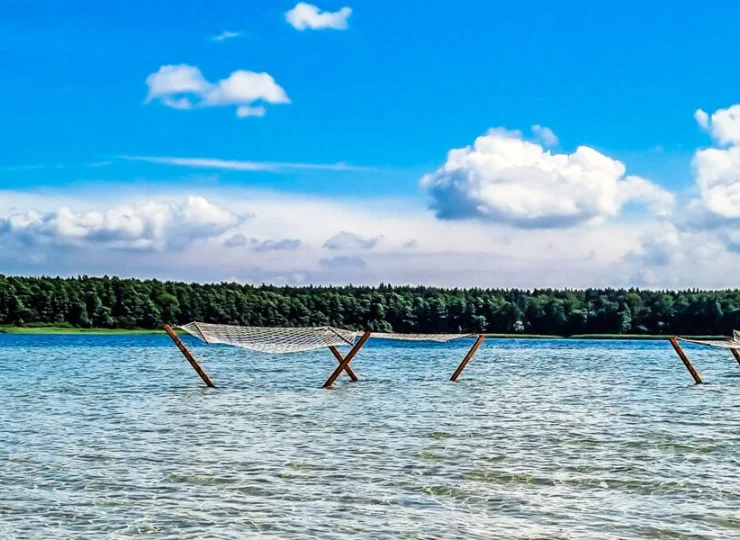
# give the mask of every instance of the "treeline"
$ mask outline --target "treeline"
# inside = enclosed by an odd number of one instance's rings
[[[653,291],[633,289],[593,289],[581,290],[458,289],[381,285],[377,287],[288,287],[239,285],[233,283],[203,284],[127,279],[109,277],[49,278],[7,277],[0,275],[0,325],[69,325],[82,328],[156,329],[165,323],[186,323],[194,320],[215,323],[257,326],[333,326],[367,330],[426,333],[455,332],[523,333],[565,335],[600,333],[726,335],[734,328],[740,328],[740,290],[708,291]]]

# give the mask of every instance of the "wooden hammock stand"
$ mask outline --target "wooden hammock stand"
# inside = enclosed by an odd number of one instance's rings
[[[329,346],[328,348],[339,364],[323,385],[323,388],[331,388],[342,372],[346,372],[353,382],[357,382],[359,378],[350,366],[351,362],[372,335],[367,330],[353,346],[344,358],[340,351],[334,346]],[[164,329],[186,359],[203,381],[210,388],[215,388],[216,386],[211,379],[179,337],[170,325],[165,325]],[[485,335],[479,335],[449,380],[455,383],[485,340]]]
[[[703,379],[693,365],[680,345],[678,337],[674,336],[669,339],[669,340],[675,351],[693,378],[696,384],[703,384]],[[740,365],[740,352],[735,348],[727,347],[739,365]],[[695,343],[699,345],[703,343]],[[708,346],[708,344],[703,344]]]
[[[702,384],[703,382],[702,378],[694,367],[681,347],[678,342],[677,337],[671,337],[669,340],[674,349],[693,378],[696,384]]]

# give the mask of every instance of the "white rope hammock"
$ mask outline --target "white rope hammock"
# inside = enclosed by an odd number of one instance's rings
[[[735,349],[740,349],[740,331],[734,329],[733,332],[732,337],[725,340],[701,340],[678,337],[676,337],[677,340],[682,342],[718,348]]]
[[[732,340],[718,341],[720,340],[697,340],[685,338],[677,337],[676,339],[682,342],[705,346],[713,347],[717,348],[736,349],[740,349],[740,341]]]
[[[261,352],[282,354],[283,353],[300,352],[323,348],[341,346],[353,346],[360,332],[330,327],[307,327],[295,328],[273,327],[253,327],[192,322],[178,328],[209,344],[224,344]],[[430,341],[443,343],[462,338],[473,337],[473,334],[418,334],[372,333],[371,337],[385,339],[416,341]]]
[[[370,337],[375,338],[393,340],[418,341],[429,341],[441,343],[449,342],[457,339],[474,337],[478,335],[474,334],[419,334],[397,333],[387,333],[373,332]]]

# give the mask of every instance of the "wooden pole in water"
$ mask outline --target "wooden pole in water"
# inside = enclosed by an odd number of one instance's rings
[[[336,348],[335,346],[330,346],[329,349],[338,361],[340,364],[344,359],[341,354]],[[353,382],[357,382],[359,380],[352,368],[348,365],[345,369],[346,372],[349,376]]]
[[[695,381],[696,384],[702,384],[703,382],[701,377],[692,364],[677,341],[676,337],[671,337],[669,340],[674,349]]]
[[[171,327],[170,325],[165,325],[164,329],[169,336],[190,364],[206,385],[211,388],[215,388],[216,387],[206,372],[202,368]]]
[[[469,362],[473,357],[485,339],[485,335],[479,335],[477,339],[455,371],[450,380],[455,383]]]
[[[738,353],[738,350],[734,348],[730,348],[730,350],[739,365],[740,363],[740,353]]]
[[[330,388],[342,372],[348,367],[350,362],[365,343],[371,337],[371,332],[366,331],[360,339],[342,360],[339,365],[323,385],[324,388]]]

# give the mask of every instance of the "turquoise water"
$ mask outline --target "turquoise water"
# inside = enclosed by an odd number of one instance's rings
[[[740,368],[726,351],[686,348],[708,384],[697,387],[666,342],[487,340],[457,384],[446,381],[471,343],[436,345],[369,343],[352,364],[362,381],[352,384],[344,376],[331,392],[319,387],[337,363],[327,350],[279,357],[187,341],[220,388],[207,390],[166,336],[0,336],[0,539],[125,538],[147,535],[154,538],[418,538],[587,539],[675,538],[740,539]]]

